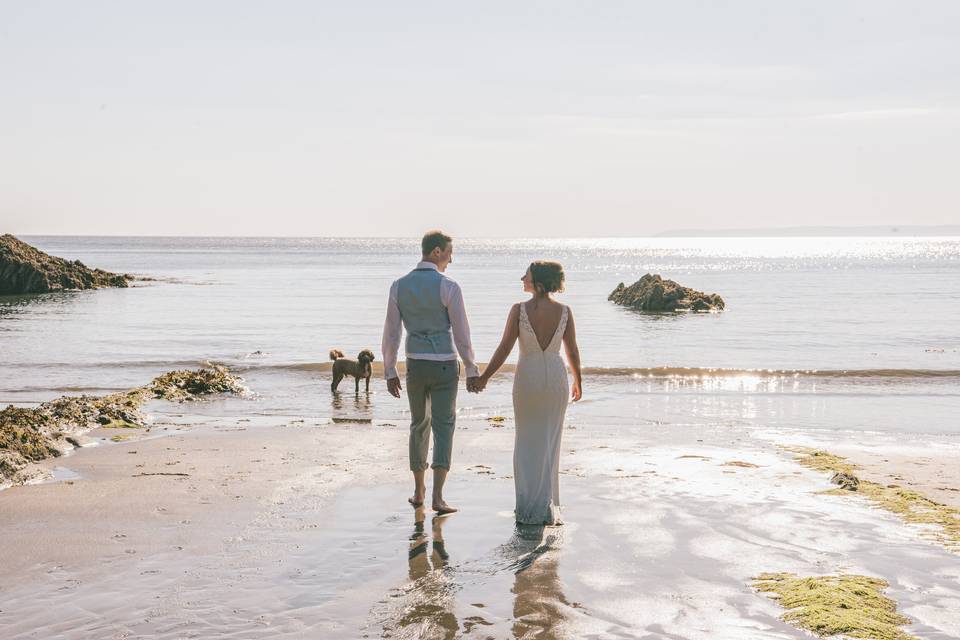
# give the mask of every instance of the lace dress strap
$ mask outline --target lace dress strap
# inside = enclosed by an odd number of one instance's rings
[[[568,321],[568,308],[565,304],[562,309],[561,318],[554,336],[551,340],[551,347],[553,343],[559,339],[562,340],[562,338],[565,333],[566,326]],[[559,345],[556,346],[559,350]]]

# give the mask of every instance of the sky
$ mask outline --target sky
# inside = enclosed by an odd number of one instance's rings
[[[640,236],[681,228],[715,229],[815,225],[939,225],[960,223],[960,1],[721,1],[373,2],[271,1],[6,1],[0,2],[0,233],[42,234],[346,236],[415,236],[437,226],[457,236]]]

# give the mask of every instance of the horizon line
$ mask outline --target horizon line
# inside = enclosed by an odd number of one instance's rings
[[[492,240],[518,239],[527,240],[545,239],[560,240],[568,239],[601,240],[648,239],[723,238],[790,237],[794,238],[835,237],[960,237],[960,225],[867,225],[863,226],[822,226],[714,229],[678,229],[643,235],[533,235],[529,236],[507,235],[456,235],[453,239]],[[118,233],[25,233],[3,232],[16,237],[133,238],[159,238],[290,239],[419,239],[420,234],[408,235],[313,235],[207,234],[140,234]],[[936,230],[942,233],[917,234],[911,232]],[[858,230],[865,231],[862,235],[852,234]]]

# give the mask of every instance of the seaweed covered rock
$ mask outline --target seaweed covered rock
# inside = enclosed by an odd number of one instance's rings
[[[32,408],[19,408],[11,405],[0,411],[0,487],[6,482],[20,482],[27,479],[21,472],[29,463],[60,455],[76,443],[75,435],[96,427],[133,428],[144,426],[146,419],[140,408],[151,398],[159,398],[179,402],[196,399],[202,395],[217,393],[240,393],[244,391],[241,379],[233,375],[224,367],[215,366],[210,369],[201,369],[194,371],[172,371],[155,378],[149,385],[104,396],[64,396]]]
[[[29,463],[60,455],[60,449],[54,446],[50,431],[51,424],[47,415],[34,409],[15,408],[11,405],[0,412],[0,487],[7,480],[16,480],[18,472]]]
[[[860,485],[860,481],[858,477],[850,473],[844,472],[836,472],[830,479],[831,483],[838,485],[842,489],[853,491],[857,491]]]
[[[102,287],[127,287],[132,276],[112,273],[98,269],[90,269],[79,261],[70,261],[47,254],[39,250],[9,234],[0,236],[0,295],[45,293],[69,289],[90,289]]]
[[[634,309],[651,312],[694,311],[717,311],[726,308],[723,299],[717,294],[708,294],[683,286],[672,280],[664,279],[659,275],[648,273],[632,285],[627,286],[621,282],[607,298],[614,303]]]
[[[189,370],[178,370],[169,372],[154,379],[150,385],[150,389],[155,397],[179,402],[194,400],[199,396],[216,393],[226,393],[241,394],[244,390],[241,379],[231,373],[224,367],[216,365],[209,369]]]
[[[17,474],[25,465],[50,457],[59,456],[66,449],[70,448],[73,435],[98,426],[123,427],[142,427],[146,419],[139,409],[148,397],[142,387],[131,391],[101,396],[64,396],[32,408],[18,408],[11,405],[0,411],[0,484],[4,480],[17,480]]]

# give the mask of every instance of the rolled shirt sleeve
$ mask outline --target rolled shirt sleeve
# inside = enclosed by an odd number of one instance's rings
[[[466,377],[476,377],[480,375],[479,369],[476,363],[471,338],[470,329],[460,286],[452,280],[445,278],[441,290],[443,302],[447,308],[452,330],[455,346],[464,365]]]
[[[394,282],[390,289],[381,345],[384,367],[384,375],[387,380],[399,377],[397,370],[398,353],[402,335],[402,324],[400,311],[397,299],[398,283]]]

